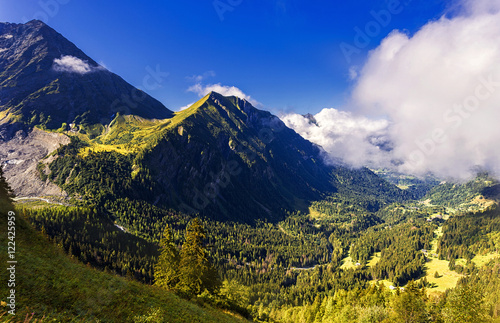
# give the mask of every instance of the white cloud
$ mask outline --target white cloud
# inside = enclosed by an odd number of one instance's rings
[[[312,119],[296,114],[288,114],[280,116],[287,126],[293,129],[306,139],[323,147],[328,155],[328,161],[332,163],[344,162],[356,167],[371,165],[390,165],[390,157],[388,153],[382,149],[384,145],[387,145],[387,133],[389,126],[389,121],[382,119],[376,120],[372,120],[365,117],[355,116],[351,113],[334,109],[324,109],[316,115]]]
[[[462,5],[463,9],[466,13],[474,15],[486,13],[490,13],[494,14],[500,12],[500,2],[497,0],[463,0],[460,4]]]
[[[238,88],[233,86],[226,86],[219,84],[221,83],[203,85],[200,83],[198,83],[190,87],[189,87],[187,91],[196,93],[200,97],[202,97],[213,91],[218,93],[224,96],[235,96],[241,99],[245,99],[253,105],[256,106],[262,106],[259,102],[253,99]]]
[[[217,76],[215,72],[210,70],[211,71],[207,71],[200,75],[195,75],[187,77],[185,78],[189,81],[196,82],[194,83],[199,83],[208,78]]]
[[[351,81],[356,79],[358,76],[358,70],[356,66],[351,66],[349,69],[349,78]]]
[[[392,123],[388,133],[394,145],[393,157],[405,162],[399,170],[420,174],[431,172],[439,176],[461,178],[470,177],[473,166],[479,166],[495,171],[500,170],[500,158],[498,122],[500,115],[500,5],[497,1],[464,1],[461,14],[452,18],[443,17],[427,24],[412,36],[395,30],[383,40],[380,46],[370,53],[367,63],[360,72],[353,94],[353,103],[367,111],[380,113],[388,117]]]
[[[177,109],[177,111],[181,111],[186,109],[193,105],[195,102],[191,102],[193,103],[188,104]]]
[[[318,124],[310,123],[308,119],[296,114],[281,116],[286,124],[308,139],[324,147],[331,160],[338,158],[352,165],[393,166],[396,170],[417,175],[430,173],[446,178],[464,179],[470,177],[477,165],[500,175],[499,123],[500,117],[500,2],[496,0],[467,0],[459,3],[459,13],[452,17],[444,16],[438,20],[429,22],[413,35],[393,30],[370,55],[362,69],[353,68],[349,71],[350,77],[356,81],[349,108],[365,114],[382,116],[376,121],[333,109],[326,109],[314,116]],[[377,141],[389,142],[392,150],[379,149]]]
[[[67,72],[71,73],[84,74],[93,72],[101,70],[105,70],[105,68],[101,66],[95,66],[97,67],[92,66],[86,61],[84,61],[76,57],[68,55],[65,55],[58,59],[54,59],[53,69],[58,72]]]

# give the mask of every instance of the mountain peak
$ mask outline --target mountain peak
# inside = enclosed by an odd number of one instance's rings
[[[103,68],[80,49],[49,26],[39,20],[33,20],[24,24],[2,23],[0,28],[0,89],[3,93],[0,97],[0,111],[7,111],[8,118],[1,119],[2,123],[16,121],[29,127],[41,125],[51,129],[58,129],[64,124],[89,125],[101,123],[106,125],[116,113],[131,114],[150,119],[163,119],[171,117],[173,113],[158,101],[129,84],[120,77]]]
[[[234,102],[241,99],[235,96],[225,96],[217,92],[213,91],[212,91],[204,98],[206,98],[205,101],[208,101],[216,103],[217,105],[221,105],[221,103],[227,100],[231,100],[229,101]]]
[[[24,23],[18,23],[4,22],[0,22],[0,26],[5,25],[12,25],[23,26],[21,25],[30,26],[37,26],[39,27],[48,26],[47,24],[40,20],[36,19],[33,19],[29,21],[23,24]]]
[[[216,118],[231,119],[233,123],[237,120],[248,125],[255,124],[255,122],[262,122],[262,120],[271,118],[272,116],[269,112],[260,110],[256,108],[250,103],[248,101],[235,96],[225,96],[217,92],[212,91],[190,107],[192,113],[193,112],[198,111],[212,118]]]
[[[224,100],[228,99],[232,101],[236,101],[237,100],[243,102],[249,103],[246,99],[238,97],[239,96],[229,95],[226,96],[215,91],[212,91],[208,93],[204,98],[211,100]]]
[[[268,112],[257,109],[245,100],[232,96],[227,97],[215,92],[210,92],[189,108],[178,113],[170,122],[166,131],[144,156],[144,166],[152,170],[151,175],[156,178],[164,193],[159,198],[159,204],[179,207],[186,211],[229,219],[235,216],[243,218],[247,221],[261,217],[277,220],[282,209],[292,209],[297,205],[306,205],[302,202],[319,198],[321,192],[333,192],[337,189],[329,181],[330,167],[322,163],[320,149],[287,127],[280,119]],[[217,192],[214,196],[205,194],[202,188],[211,187],[215,184]],[[219,185],[222,179],[217,177],[224,177],[224,183]]]
[[[214,98],[222,96],[222,95],[217,92],[213,91],[210,91],[210,93],[208,93],[209,98]]]
[[[42,21],[37,19],[33,19],[25,23],[26,26],[37,28],[49,27],[50,28],[46,23]]]

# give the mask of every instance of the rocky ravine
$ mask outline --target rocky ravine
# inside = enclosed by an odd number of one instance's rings
[[[65,145],[70,142],[69,138],[63,134],[53,133],[49,133],[35,128],[31,132],[27,133],[22,130],[17,131],[15,135],[8,141],[0,140],[0,162],[4,168],[5,175],[14,192],[17,197],[34,197],[41,196],[65,197],[68,195],[54,184],[48,181],[45,182],[40,179],[37,168],[38,163],[45,157],[55,150],[61,145]]]

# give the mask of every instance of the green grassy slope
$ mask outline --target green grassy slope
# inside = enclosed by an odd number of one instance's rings
[[[147,120],[135,116],[117,115],[110,124],[85,133],[65,132],[69,135],[80,138],[79,145],[74,138],[71,148],[63,148],[54,153],[59,158],[46,167],[48,178],[71,194],[79,195],[92,201],[110,200],[126,197],[136,200],[141,199],[160,207],[195,213],[218,219],[241,221],[251,223],[254,219],[264,218],[274,221],[282,220],[284,210],[307,209],[307,202],[321,198],[324,192],[334,193],[336,189],[331,182],[330,167],[322,162],[319,148],[301,137],[268,112],[258,110],[243,100],[211,93],[189,108],[175,114],[173,118],[166,120]]]
[[[159,319],[150,322],[238,322],[242,320],[214,309],[202,307],[182,299],[171,293],[152,286],[143,285],[139,283],[92,269],[68,258],[64,253],[31,227],[23,218],[17,217],[16,224],[16,290],[17,320],[22,320],[27,313],[35,313],[34,318],[46,317],[44,321],[71,322],[129,322],[140,321],[141,316],[155,316]],[[5,266],[7,259],[7,227],[6,204],[1,207],[0,229],[0,262]],[[7,292],[6,283],[8,279],[6,270],[2,270],[0,275],[1,285],[0,299],[6,302]],[[13,317],[5,314],[0,320],[7,321]],[[5,312],[8,308],[0,307],[0,313]]]
[[[487,199],[495,198],[493,193],[498,185],[498,181],[493,178],[486,173],[481,173],[475,178],[465,183],[460,184],[452,183],[443,183],[430,190],[426,196],[421,199],[424,200],[428,200],[430,204],[443,206],[456,209],[458,211],[474,211],[481,210],[493,203],[488,203]]]

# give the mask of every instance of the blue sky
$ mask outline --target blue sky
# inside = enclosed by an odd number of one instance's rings
[[[363,66],[370,49],[374,49],[393,29],[406,30],[411,35],[431,20],[436,20],[450,8],[450,1],[436,0],[414,0],[407,3],[396,1],[365,1],[236,0],[140,1],[48,0],[0,0],[0,21],[17,23],[36,18],[43,20],[74,43],[91,57],[132,84],[145,90],[173,110],[198,100],[199,94],[187,89],[197,84],[201,90],[214,84],[236,87],[261,104],[261,108],[277,112],[317,113],[324,108],[340,108],[350,95],[351,83],[348,72],[352,66]],[[373,27],[363,46],[356,46],[355,38],[357,28],[363,30]],[[395,8],[388,23],[378,23],[372,12],[386,12],[391,8]],[[159,82],[145,87],[144,79],[153,70],[160,72]],[[347,60],[341,49],[341,43],[354,50]]]

